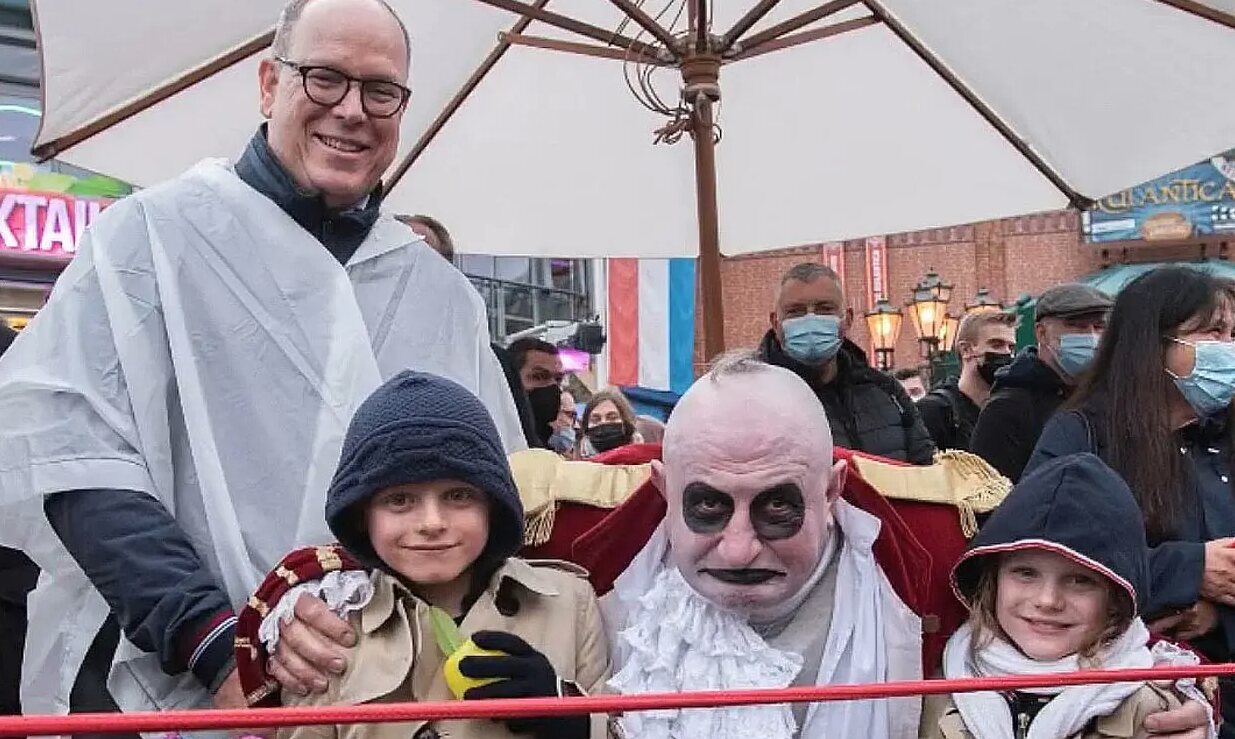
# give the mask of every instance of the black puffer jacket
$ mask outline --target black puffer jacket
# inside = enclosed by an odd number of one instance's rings
[[[837,356],[838,373],[834,381],[825,385],[820,380],[818,370],[805,365],[786,355],[773,332],[769,330],[760,346],[760,356],[764,361],[793,371],[805,380],[819,399],[825,411],[837,446],[884,457],[923,465],[932,463],[935,447],[914,404],[897,381],[871,367],[864,352],[854,344],[846,340]]]
[[[1050,366],[1038,358],[1036,349],[1030,347],[1021,352],[1011,365],[998,371],[989,401],[982,409],[972,433],[969,449],[1014,482],[1019,480],[1046,423],[1067,397],[1071,389]]]

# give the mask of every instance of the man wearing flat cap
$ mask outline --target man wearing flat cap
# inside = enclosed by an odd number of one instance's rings
[[[970,449],[1014,482],[1018,481],[1046,422],[1070,394],[1091,361],[1113,302],[1106,294],[1088,285],[1069,283],[1050,288],[1039,297],[1035,312],[1035,337],[1037,346],[1025,348],[1012,363],[997,374],[989,401],[982,411],[974,428]]]

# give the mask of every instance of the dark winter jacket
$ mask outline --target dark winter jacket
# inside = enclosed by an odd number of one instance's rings
[[[1019,480],[1045,424],[1066,398],[1071,389],[1051,367],[1039,359],[1036,350],[1031,347],[1022,351],[1010,365],[999,371],[988,402],[982,409],[972,434],[969,450],[981,457],[1014,482]]]
[[[1193,425],[1177,432],[1177,444],[1192,463],[1192,479],[1180,483],[1185,486],[1181,519],[1170,536],[1149,539],[1150,591],[1145,610],[1148,621],[1191,605],[1201,598],[1200,589],[1204,570],[1205,542],[1214,539],[1235,536],[1235,496],[1232,489],[1232,450],[1229,435],[1221,422]],[[1103,458],[1107,453],[1104,431],[1108,423],[1092,410],[1069,410],[1057,414],[1046,426],[1026,469],[1027,474],[1059,457],[1079,451],[1092,452]],[[1217,604],[1221,627],[1209,634],[1190,643],[1213,661],[1226,662],[1235,657],[1235,608]],[[1219,681],[1221,703],[1225,721],[1222,737],[1235,736],[1235,681],[1225,677]]]
[[[914,404],[896,380],[870,366],[864,352],[854,344],[846,340],[837,356],[838,373],[834,381],[825,385],[820,381],[818,370],[798,362],[785,354],[773,332],[769,331],[760,345],[760,356],[764,361],[792,370],[805,380],[819,399],[827,416],[836,446],[915,464],[931,464],[936,450]]]
[[[950,380],[945,384],[934,389],[917,403],[917,408],[922,419],[937,448],[941,450],[957,449],[968,450],[973,431],[981,409],[972,399],[960,390],[956,380]]]
[[[171,675],[189,670],[209,689],[219,685],[232,668],[235,619],[227,597],[169,511],[160,502],[145,493],[127,490],[95,490],[54,493],[45,498],[44,511],[57,535],[96,588],[102,594],[128,638],[141,649],[158,654],[163,669]],[[256,132],[235,168],[238,176],[257,192],[271,200],[316,238],[341,263],[345,263],[368,234],[377,217],[381,198],[380,187],[361,208],[334,215],[325,209],[319,197],[302,193],[268,147],[264,126]],[[103,654],[104,673],[112,655]]]

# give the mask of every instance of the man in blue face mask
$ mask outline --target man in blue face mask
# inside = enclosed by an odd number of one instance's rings
[[[830,424],[836,446],[918,464],[930,464],[936,449],[912,401],[897,381],[870,366],[864,351],[844,337],[852,322],[852,311],[847,308],[838,276],[830,269],[814,262],[796,265],[782,277],[770,317],[770,328],[760,346],[762,360],[791,370],[805,380],[817,396]]]
[[[1045,424],[1072,391],[1092,359],[1113,302],[1107,295],[1088,285],[1069,283],[1050,288],[1039,297],[1035,310],[1035,337],[1037,346],[1026,348],[997,377],[988,401],[981,411],[971,437],[970,449],[1016,483],[1020,478]]]

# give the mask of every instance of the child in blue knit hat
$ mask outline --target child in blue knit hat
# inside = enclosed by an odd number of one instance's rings
[[[340,464],[327,496],[326,517],[339,542],[372,571],[373,597],[351,619],[359,640],[349,651],[346,672],[331,679],[326,694],[304,697],[284,690],[285,705],[350,705],[373,702],[451,700],[457,690],[464,699],[544,697],[600,690],[609,675],[608,647],[595,595],[582,570],[566,563],[524,561],[513,556],[523,541],[523,510],[496,428],[483,404],[460,385],[430,374],[406,371],[387,382],[359,407],[345,438]],[[581,739],[606,736],[606,717],[566,716],[487,721],[472,720],[360,725],[343,730],[350,739],[408,739],[529,736],[539,739]],[[448,681],[445,666],[451,639],[442,637],[457,626],[460,635],[490,653],[464,657]],[[279,733],[299,739],[339,735],[339,730],[305,726]]]

